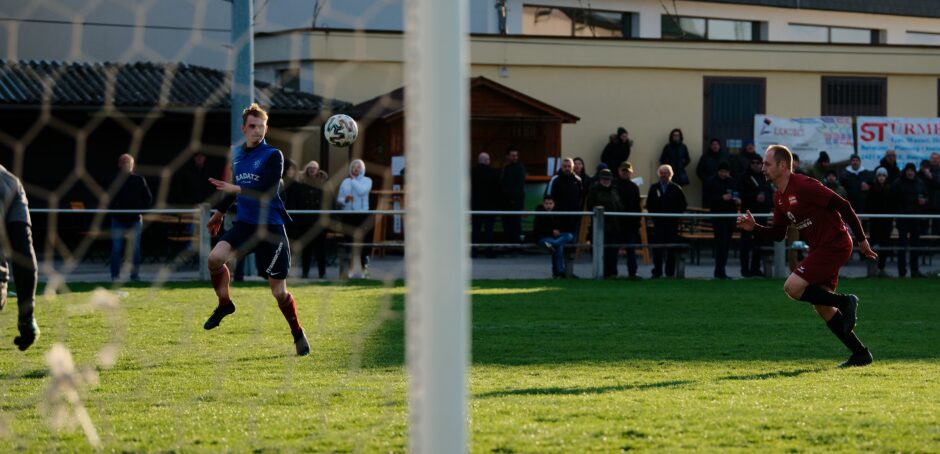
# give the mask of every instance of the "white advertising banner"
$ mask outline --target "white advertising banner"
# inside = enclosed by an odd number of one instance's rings
[[[873,169],[877,167],[888,149],[896,150],[898,166],[902,168],[907,163],[911,162],[919,167],[920,160],[929,159],[931,153],[936,152],[940,153],[940,118],[865,117],[858,117],[857,125],[859,146],[858,153],[864,166],[869,169]]]
[[[833,163],[847,161],[855,151],[851,117],[823,117],[789,118],[760,115],[755,115],[754,132],[755,147],[761,155],[769,145],[780,144],[787,146],[790,150],[799,155],[804,165],[812,165],[818,157],[820,151],[826,151]]]

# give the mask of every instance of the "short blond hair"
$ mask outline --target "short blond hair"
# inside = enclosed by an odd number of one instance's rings
[[[793,154],[791,150],[784,145],[775,144],[769,146],[764,154],[772,153],[772,158],[775,163],[778,164],[782,162],[785,163],[786,168],[792,171],[793,159]]]
[[[247,118],[251,116],[262,119],[266,123],[268,119],[268,113],[261,106],[256,103],[252,103],[250,106],[244,109],[242,115],[243,121],[243,125],[247,123]]]

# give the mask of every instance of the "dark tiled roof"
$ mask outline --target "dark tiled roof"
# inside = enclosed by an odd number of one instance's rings
[[[219,70],[186,64],[161,64],[148,62],[128,63],[103,63],[40,61],[9,61],[0,59],[0,104],[13,105],[39,105],[99,107],[108,104],[120,108],[203,108],[225,110],[230,108],[230,74]],[[314,95],[255,81],[255,100],[272,111],[317,113],[322,109],[341,110],[350,104]]]
[[[880,14],[919,17],[940,18],[940,7],[937,0],[701,0],[712,3],[728,3],[761,6],[768,6],[803,9]]]
[[[344,113],[356,119],[366,119],[383,118],[395,113],[402,111],[404,107],[404,87],[400,87],[392,91],[363,102],[345,110]]]
[[[389,118],[404,111],[404,86],[382,95],[378,96],[346,109],[344,113],[360,120],[367,120],[381,118]],[[471,92],[479,87],[487,87],[499,93],[503,97],[529,106],[551,117],[559,118],[566,123],[577,123],[580,118],[525,94],[482,76],[478,76],[470,79],[469,87]],[[471,117],[474,113],[473,104],[471,101]]]

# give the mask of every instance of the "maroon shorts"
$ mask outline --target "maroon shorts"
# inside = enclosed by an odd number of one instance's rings
[[[844,248],[819,248],[811,249],[809,253],[793,272],[795,274],[806,280],[811,285],[820,285],[835,291],[838,283],[839,272],[841,268],[849,259],[852,253],[852,248],[851,246]]]

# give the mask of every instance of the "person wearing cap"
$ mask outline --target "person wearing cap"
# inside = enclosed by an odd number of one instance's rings
[[[712,138],[708,148],[702,155],[697,165],[696,171],[697,175],[704,185],[707,181],[718,173],[718,167],[721,162],[729,163],[731,158],[727,151],[722,148],[720,139]],[[702,207],[708,207],[707,198],[703,190],[702,197]]]
[[[762,156],[755,154],[751,159],[749,169],[738,181],[742,202],[741,209],[750,211],[754,213],[768,213],[772,211],[773,207],[772,203],[774,190],[762,172]],[[763,277],[764,274],[761,269],[761,259],[763,252],[760,247],[769,244],[756,238],[753,232],[742,230],[740,238],[740,260],[742,277]],[[757,223],[766,223],[766,217],[757,217]]]
[[[814,165],[807,171],[807,175],[822,182],[826,178],[826,174],[830,169],[831,159],[826,151],[820,151],[819,155]]]
[[[737,213],[741,201],[736,182],[731,176],[729,162],[721,161],[718,165],[717,173],[706,181],[703,193],[707,206],[712,213],[720,214]],[[724,218],[714,218],[710,219],[714,229],[715,260],[714,279],[730,279],[726,272],[726,266],[735,224],[735,217],[728,217]]]
[[[615,169],[623,162],[629,159],[633,142],[629,137],[628,131],[623,127],[619,127],[615,135],[611,135],[609,142],[605,147],[602,153],[600,161],[607,165],[607,169]]]
[[[897,162],[897,155],[896,151],[892,149],[888,149],[885,154],[885,155],[880,161],[880,166],[885,168],[888,173],[888,184],[892,184],[900,177],[900,169]]]
[[[888,172],[886,168],[879,166],[875,171],[875,177],[866,195],[865,212],[873,214],[889,214],[893,212],[893,202],[891,192],[891,185],[887,182]],[[870,240],[875,250],[886,248],[890,246],[890,241],[894,223],[893,219],[878,218],[869,220]],[[880,252],[877,262],[878,277],[888,277],[885,269],[888,251]]]
[[[640,192],[638,185],[632,181],[633,173],[633,165],[628,161],[624,161],[618,168],[618,177],[615,181],[618,193],[624,212],[638,213],[642,212]],[[621,225],[620,239],[623,243],[632,244],[637,244],[641,243],[639,233],[640,217],[620,217]],[[626,253],[628,271],[630,279],[638,279],[637,271],[636,248],[628,246]]]
[[[825,172],[824,177],[822,181],[823,185],[830,189],[837,194],[842,197],[848,200],[848,195],[846,190],[840,183],[838,179],[836,170],[831,168]]]
[[[608,169],[607,163],[599,162],[596,167],[595,174],[587,180],[585,181],[583,186],[585,191],[585,198],[587,192],[593,185],[599,181],[600,173],[603,169]]]
[[[792,153],[792,159],[793,159],[792,163],[793,167],[792,172],[797,174],[806,175],[806,173],[803,168],[800,157],[797,153]]]
[[[923,182],[916,177],[917,171],[915,164],[907,163],[897,181],[892,184],[891,189],[893,204],[898,214],[916,215],[925,213],[927,205],[927,191]],[[921,219],[897,219],[898,241],[898,246],[902,248],[915,248],[920,246],[920,239]],[[900,250],[898,256],[898,273],[900,278],[906,276],[909,256],[910,262],[911,277],[923,277],[919,270],[918,251],[914,250]]]
[[[847,193],[847,198],[857,212],[864,212],[866,196],[873,178],[872,173],[863,166],[859,155],[853,154],[850,158],[850,163],[842,172],[839,178],[840,183]]]
[[[619,198],[618,192],[613,182],[613,173],[608,169],[601,169],[598,181],[589,189],[586,201],[586,207],[588,211],[593,211],[595,207],[602,207],[605,212],[617,212],[622,211],[623,207]],[[603,278],[612,278],[617,276],[617,256],[619,248],[615,247],[604,247]],[[619,234],[620,230],[620,218],[607,216],[604,220],[604,243],[613,244],[620,242]]]
[[[687,201],[681,186],[673,181],[674,175],[672,167],[667,164],[661,164],[657,171],[659,179],[650,186],[646,202],[647,211],[651,213],[683,213],[687,207]],[[679,219],[669,217],[657,217],[652,219],[654,224],[653,228],[652,243],[661,245],[681,242],[678,232]],[[667,277],[674,277],[676,268],[675,253],[673,248],[655,247],[653,251],[654,261],[654,266],[652,270],[652,279],[663,277],[664,272]],[[665,271],[663,268],[665,256]]]

